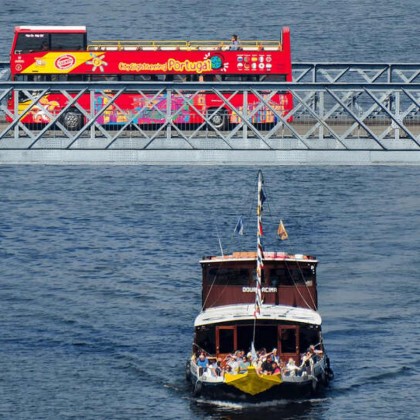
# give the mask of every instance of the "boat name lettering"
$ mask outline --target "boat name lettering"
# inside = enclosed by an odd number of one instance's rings
[[[262,287],[262,292],[265,293],[275,293],[277,292],[277,288],[275,287]],[[255,293],[256,291],[256,287],[243,287],[242,290],[243,293]]]

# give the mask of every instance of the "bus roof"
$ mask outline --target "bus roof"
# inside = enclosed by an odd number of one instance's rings
[[[83,33],[87,32],[86,26],[15,26],[15,32],[24,32],[28,33],[35,32],[44,32],[53,33],[64,32]]]

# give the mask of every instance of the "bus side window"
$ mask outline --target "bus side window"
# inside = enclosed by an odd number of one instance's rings
[[[224,75],[224,80],[227,81],[242,81],[242,79],[241,75],[226,75],[225,77]]]
[[[268,75],[264,75],[261,77],[261,81],[272,82],[285,82],[286,80],[286,75],[282,74],[270,74]]]
[[[47,76],[48,81],[49,80],[54,81],[67,81],[68,79],[68,75],[66,74],[53,74],[49,76]]]
[[[75,74],[69,74],[65,76],[67,76],[67,80],[70,81],[85,81],[89,80],[89,75]]]
[[[85,34],[81,33],[52,33],[51,36],[51,50],[65,50],[76,51],[86,49],[86,38]]]

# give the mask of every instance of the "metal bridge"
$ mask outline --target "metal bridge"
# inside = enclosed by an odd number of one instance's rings
[[[0,163],[132,163],[155,164],[374,164],[420,164],[420,64],[316,63],[294,63],[294,83],[208,82],[167,83],[133,82],[18,82],[0,81]],[[224,103],[204,114],[194,105],[194,99],[204,92],[212,92]],[[115,102],[118,96],[131,92],[144,99],[140,107],[127,111],[119,108]],[[285,115],[277,110],[272,99],[277,93],[290,92],[293,97],[293,109]],[[43,99],[45,95],[58,92],[68,98],[68,105],[58,112]],[[190,108],[201,117],[197,124],[180,124],[175,122],[184,108]],[[138,115],[153,114],[161,123],[146,126],[136,123]],[[21,118],[30,113],[36,114],[48,121],[43,124],[24,124]],[[78,98],[88,95],[90,103],[88,111],[78,104]],[[117,111],[119,125],[109,120],[109,111],[112,106]],[[271,123],[259,123],[260,116],[268,113],[273,117]],[[258,98],[258,105],[248,107],[249,95]],[[18,112],[19,100],[26,100],[26,110]],[[13,90],[16,94],[13,106],[6,106]],[[227,112],[236,114],[234,125],[227,117]],[[241,97],[242,106],[233,105]]]

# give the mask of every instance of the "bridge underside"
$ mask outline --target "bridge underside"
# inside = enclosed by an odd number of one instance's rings
[[[256,165],[260,166],[279,165],[420,165],[420,151],[386,151],[378,150],[374,151],[360,150],[349,151],[344,150],[211,150],[62,150],[0,150],[0,164],[66,164],[70,165],[91,164],[109,165],[113,164],[136,165],[228,165],[249,166]]]

